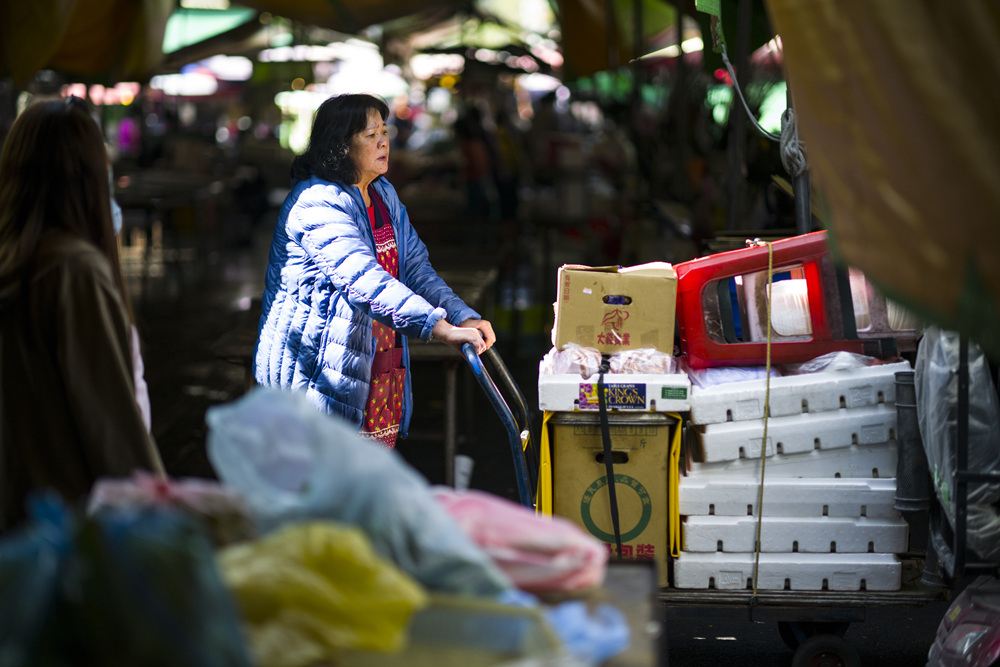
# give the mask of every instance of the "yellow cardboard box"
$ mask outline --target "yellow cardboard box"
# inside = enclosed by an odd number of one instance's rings
[[[553,343],[560,350],[568,343],[595,348],[606,354],[629,349],[653,348],[669,354],[673,354],[677,278],[673,266],[665,262],[652,262],[630,267],[589,267],[581,265],[564,265],[559,269]]]
[[[657,562],[662,587],[668,583],[667,563],[669,558],[668,519],[668,471],[672,430],[678,420],[663,413],[638,413],[623,415],[616,413],[608,416],[614,466],[615,487],[624,559],[651,559]],[[552,452],[552,513],[572,521],[609,546],[609,552],[614,556],[615,542],[610,506],[602,436],[598,414],[554,413],[548,420]]]

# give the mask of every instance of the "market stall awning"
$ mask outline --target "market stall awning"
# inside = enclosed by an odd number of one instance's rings
[[[995,359],[1000,359],[1000,110],[1000,6],[978,0],[954,0],[948,3],[900,3],[890,0],[766,0],[774,29],[783,39],[786,72],[816,194],[828,207],[827,223],[834,249],[843,261],[860,269],[886,293],[933,323],[971,335]]]
[[[293,20],[342,32],[355,34],[371,26],[411,16],[417,21],[421,15],[439,14],[442,9],[450,13],[460,11],[467,3],[450,0],[241,0],[241,4]]]
[[[0,76],[10,76],[22,88],[40,69],[52,69],[81,80],[110,82],[147,79],[164,59],[164,39],[170,20],[186,10],[175,0],[31,0],[22,2],[0,2]],[[348,34],[355,34],[373,25],[404,22],[416,28],[464,9],[466,4],[442,0],[243,0],[232,7],[252,8],[254,22],[257,12],[265,12],[307,25],[317,26]],[[203,35],[204,39],[219,41],[218,33],[235,30],[233,38],[244,38],[246,31],[240,32],[232,25],[219,24]],[[201,34],[189,20],[185,25],[189,34]],[[173,38],[173,48],[190,48],[189,43],[179,44]]]
[[[626,66],[631,60],[645,54],[637,52],[635,33],[635,3],[631,0],[558,0],[558,19],[562,36],[561,42],[564,60],[565,78],[570,80]],[[658,0],[641,0],[640,7],[642,26],[642,39],[649,38],[676,23],[676,13],[672,5]]]
[[[562,34],[561,43],[565,64],[562,77],[568,81],[627,66],[634,60],[663,47],[662,38],[671,31],[675,37],[678,12],[697,21],[702,26],[704,44],[710,44],[709,17],[696,8],[695,0],[557,0],[557,16]],[[762,0],[749,0],[751,4],[749,30],[749,50],[754,51],[773,37]],[[742,0],[718,0],[726,34],[735,36],[737,32],[738,3]],[[705,67],[712,70],[722,66],[720,56],[706,49],[702,62]],[[637,26],[642,26],[637,40]]]
[[[176,4],[176,0],[32,0],[23,2],[0,2],[0,75],[10,76],[21,87],[41,69],[54,69],[82,79],[100,79],[114,81],[144,78],[162,59],[162,42],[167,21]]]

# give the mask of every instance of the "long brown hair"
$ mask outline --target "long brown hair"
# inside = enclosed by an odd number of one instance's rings
[[[42,233],[49,229],[63,229],[93,243],[106,256],[126,308],[131,313],[120,265],[117,241],[113,228],[108,179],[109,162],[102,134],[85,101],[76,96],[63,99],[37,102],[28,107],[13,123],[0,152],[0,289],[24,280],[34,260]]]

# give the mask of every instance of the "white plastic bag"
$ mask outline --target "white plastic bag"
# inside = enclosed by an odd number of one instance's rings
[[[881,363],[877,358],[845,351],[835,351],[814,358],[808,361],[796,364],[787,364],[781,367],[782,375],[795,375],[831,371],[853,370],[874,365]]]
[[[624,350],[611,354],[609,360],[609,369],[612,374],[655,374],[660,375],[676,373],[676,367],[673,357],[654,348],[639,348],[641,349]]]
[[[543,358],[541,366],[542,372],[554,374],[578,374],[585,379],[594,375],[598,372],[601,361],[601,353],[595,348],[583,347],[573,343],[567,343],[562,350],[552,348]]]
[[[919,345],[915,368],[915,385],[919,428],[936,493],[949,522],[954,526],[956,510],[954,474],[956,470],[959,334],[929,327]],[[968,353],[969,390],[968,448],[967,470],[979,472],[997,472],[1000,468],[1000,404],[985,356],[977,345],[970,341]],[[967,545],[982,558],[994,562],[1000,562],[1000,516],[996,504],[1000,499],[1000,488],[995,484],[968,484]]]
[[[313,518],[334,520],[360,527],[368,536],[376,550],[431,590],[464,594],[494,595],[511,587],[510,582],[481,549],[472,542],[431,495],[429,484],[396,453],[364,439],[346,421],[320,413],[299,393],[259,387],[237,401],[208,409],[208,455],[221,480],[244,495],[263,532],[294,521]]]

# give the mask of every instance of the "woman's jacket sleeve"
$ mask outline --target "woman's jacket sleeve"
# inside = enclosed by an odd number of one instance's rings
[[[353,213],[357,206],[348,193],[333,185],[317,185],[305,189],[289,213],[286,228],[289,236],[298,242],[335,289],[356,308],[407,336],[429,340],[433,326],[447,313],[444,307],[438,307],[380,267],[370,247],[368,234],[358,223]]]

